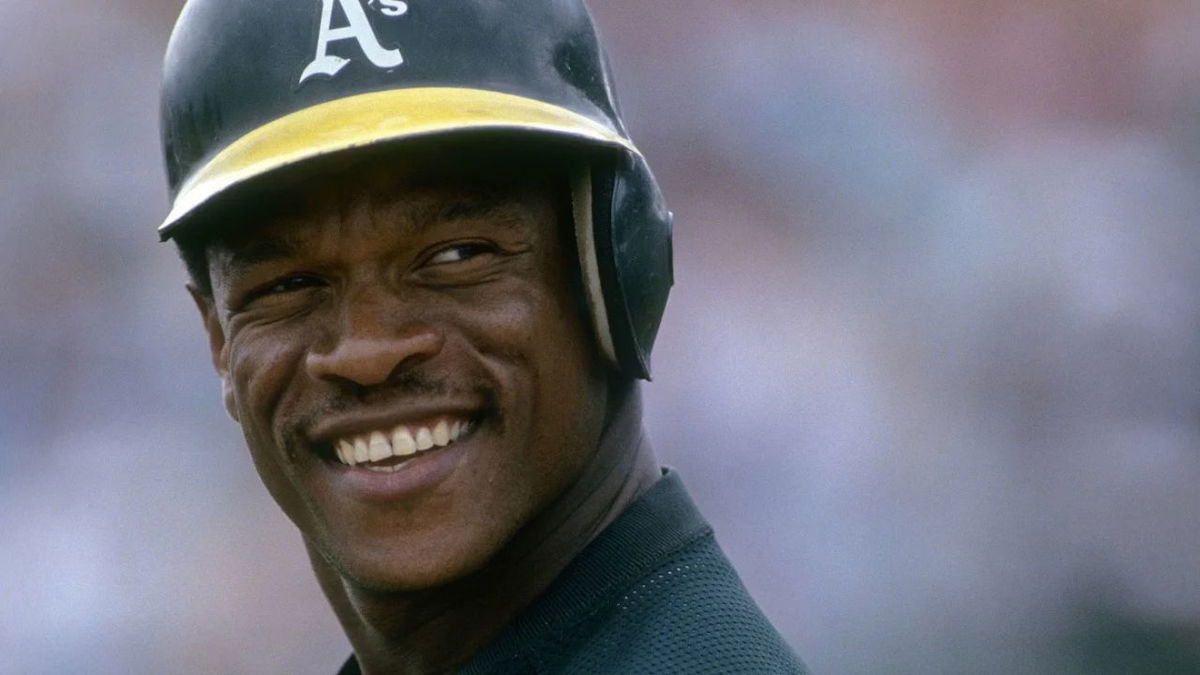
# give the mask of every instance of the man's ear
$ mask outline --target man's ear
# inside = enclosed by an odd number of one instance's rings
[[[208,336],[213,366],[221,379],[223,403],[228,413],[236,422],[240,422],[235,404],[234,392],[229,370],[228,353],[224,330],[220,323],[213,298],[192,284],[188,284],[187,289],[191,295],[200,313],[203,324]]]

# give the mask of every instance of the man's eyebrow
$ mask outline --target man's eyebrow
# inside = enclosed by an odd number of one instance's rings
[[[275,237],[266,237],[252,240],[235,246],[226,247],[226,255],[222,256],[222,265],[227,273],[233,273],[245,270],[255,265],[272,262],[296,255],[296,247],[288,240]]]
[[[470,220],[487,220],[499,225],[511,227],[520,222],[519,211],[514,208],[516,200],[508,196],[481,195],[455,199],[443,204],[434,210],[433,217],[426,222],[431,223]]]
[[[520,217],[520,210],[516,208],[518,200],[508,195],[491,195],[485,194],[460,197],[425,209],[418,219],[420,229],[424,230],[437,224],[458,221],[485,221],[507,229],[520,228],[524,220]],[[222,268],[228,274],[244,271],[252,266],[273,262],[298,255],[297,245],[290,237],[267,237],[251,238],[224,246],[224,253],[221,257]]]

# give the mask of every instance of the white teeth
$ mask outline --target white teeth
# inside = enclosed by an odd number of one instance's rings
[[[406,461],[401,463],[389,466],[371,465],[366,466],[365,468],[371,471],[379,473],[391,473],[398,472],[407,465]]]
[[[411,434],[406,427],[401,426],[396,429],[393,434],[392,441],[394,452],[397,456],[405,456],[413,454],[417,451],[416,443]]]
[[[449,444],[450,440],[449,425],[445,420],[441,420],[434,428],[432,434],[434,443],[439,446],[445,446]]]
[[[354,446],[349,442],[345,440],[340,440],[337,446],[337,452],[340,460],[344,463],[352,466],[356,464],[355,451]]]
[[[403,425],[396,426],[390,433],[379,431],[338,440],[333,450],[341,463],[351,466],[384,460],[394,456],[405,457],[436,447],[444,447],[473,431],[474,427],[470,421],[441,419],[432,428],[425,426],[417,427],[415,433]],[[377,472],[395,472],[405,463],[400,463],[389,467],[373,466],[363,467]]]
[[[370,461],[374,462],[382,460],[392,456],[392,447],[388,440],[382,433],[377,431],[372,433],[369,440]]]
[[[419,428],[415,438],[418,451],[426,450],[433,447],[434,443],[432,434],[428,427]]]

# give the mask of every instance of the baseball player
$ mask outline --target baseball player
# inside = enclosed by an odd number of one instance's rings
[[[642,429],[639,380],[649,378],[651,350],[672,281],[671,217],[644,158],[627,135],[617,109],[606,61],[590,16],[580,0],[190,0],[182,11],[166,55],[162,101],[163,143],[173,205],[158,233],[178,246],[188,269],[228,412],[241,427],[263,484],[301,533],[315,573],[354,650],[342,673],[803,673],[804,667],[751,600],[674,471],[659,467]]]

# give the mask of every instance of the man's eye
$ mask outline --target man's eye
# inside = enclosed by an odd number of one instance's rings
[[[279,279],[250,293],[246,300],[247,302],[267,296],[280,295],[296,291],[323,285],[322,281],[318,278],[310,275],[296,274]]]
[[[445,248],[436,253],[428,260],[428,264],[433,265],[450,264],[465,261],[478,256],[494,252],[495,248],[488,244],[480,242],[469,242],[453,245]]]

